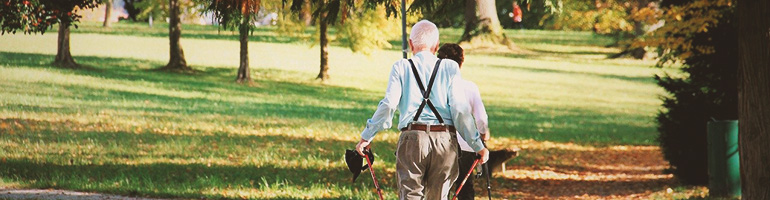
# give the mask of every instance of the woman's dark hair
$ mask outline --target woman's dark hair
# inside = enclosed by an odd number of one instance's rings
[[[464,61],[464,55],[462,47],[461,48],[458,44],[452,43],[447,43],[443,45],[442,45],[438,51],[438,58],[446,59],[450,59],[456,61],[459,65],[461,67]]]

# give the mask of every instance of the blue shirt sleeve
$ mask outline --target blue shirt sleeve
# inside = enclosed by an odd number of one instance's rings
[[[372,141],[377,132],[387,129],[392,127],[392,119],[401,99],[402,91],[402,85],[400,64],[403,60],[400,60],[393,65],[389,78],[385,96],[379,103],[375,112],[371,118],[367,120],[366,127],[361,134],[361,138],[367,141]]]

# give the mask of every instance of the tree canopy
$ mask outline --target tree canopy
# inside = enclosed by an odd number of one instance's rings
[[[6,0],[3,6],[0,6],[0,33],[4,34],[5,32],[14,33],[20,31],[26,34],[39,33],[43,34],[57,23],[62,23],[68,25],[77,25],[72,22],[77,22],[82,16],[74,12],[76,8],[81,9],[89,9],[94,8],[100,4],[102,0]]]

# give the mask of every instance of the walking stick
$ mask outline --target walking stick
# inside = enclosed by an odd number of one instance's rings
[[[486,171],[487,183],[488,199],[491,200],[491,187],[490,180],[491,172],[489,169],[488,162],[483,164],[482,165],[484,169],[482,170]],[[484,140],[482,140],[482,143],[486,149],[487,146]]]
[[[369,167],[370,172],[376,188],[378,195],[379,196],[381,200],[384,200],[381,189],[376,178],[374,170],[372,166],[372,164],[369,157],[365,154],[364,156],[366,160]]]
[[[477,158],[474,162],[470,168],[470,169],[457,189],[455,193],[453,198],[451,199],[453,200],[457,199],[457,197],[458,195],[465,183],[468,179],[472,173],[477,164],[479,163],[481,159],[479,158]]]

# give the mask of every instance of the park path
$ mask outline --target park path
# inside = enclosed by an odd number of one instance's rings
[[[115,200],[155,200],[150,198],[130,197],[115,195],[104,194],[84,192],[71,191],[67,190],[45,189],[26,189],[4,188],[0,188],[0,199],[45,199],[68,200],[102,200],[106,199]]]

